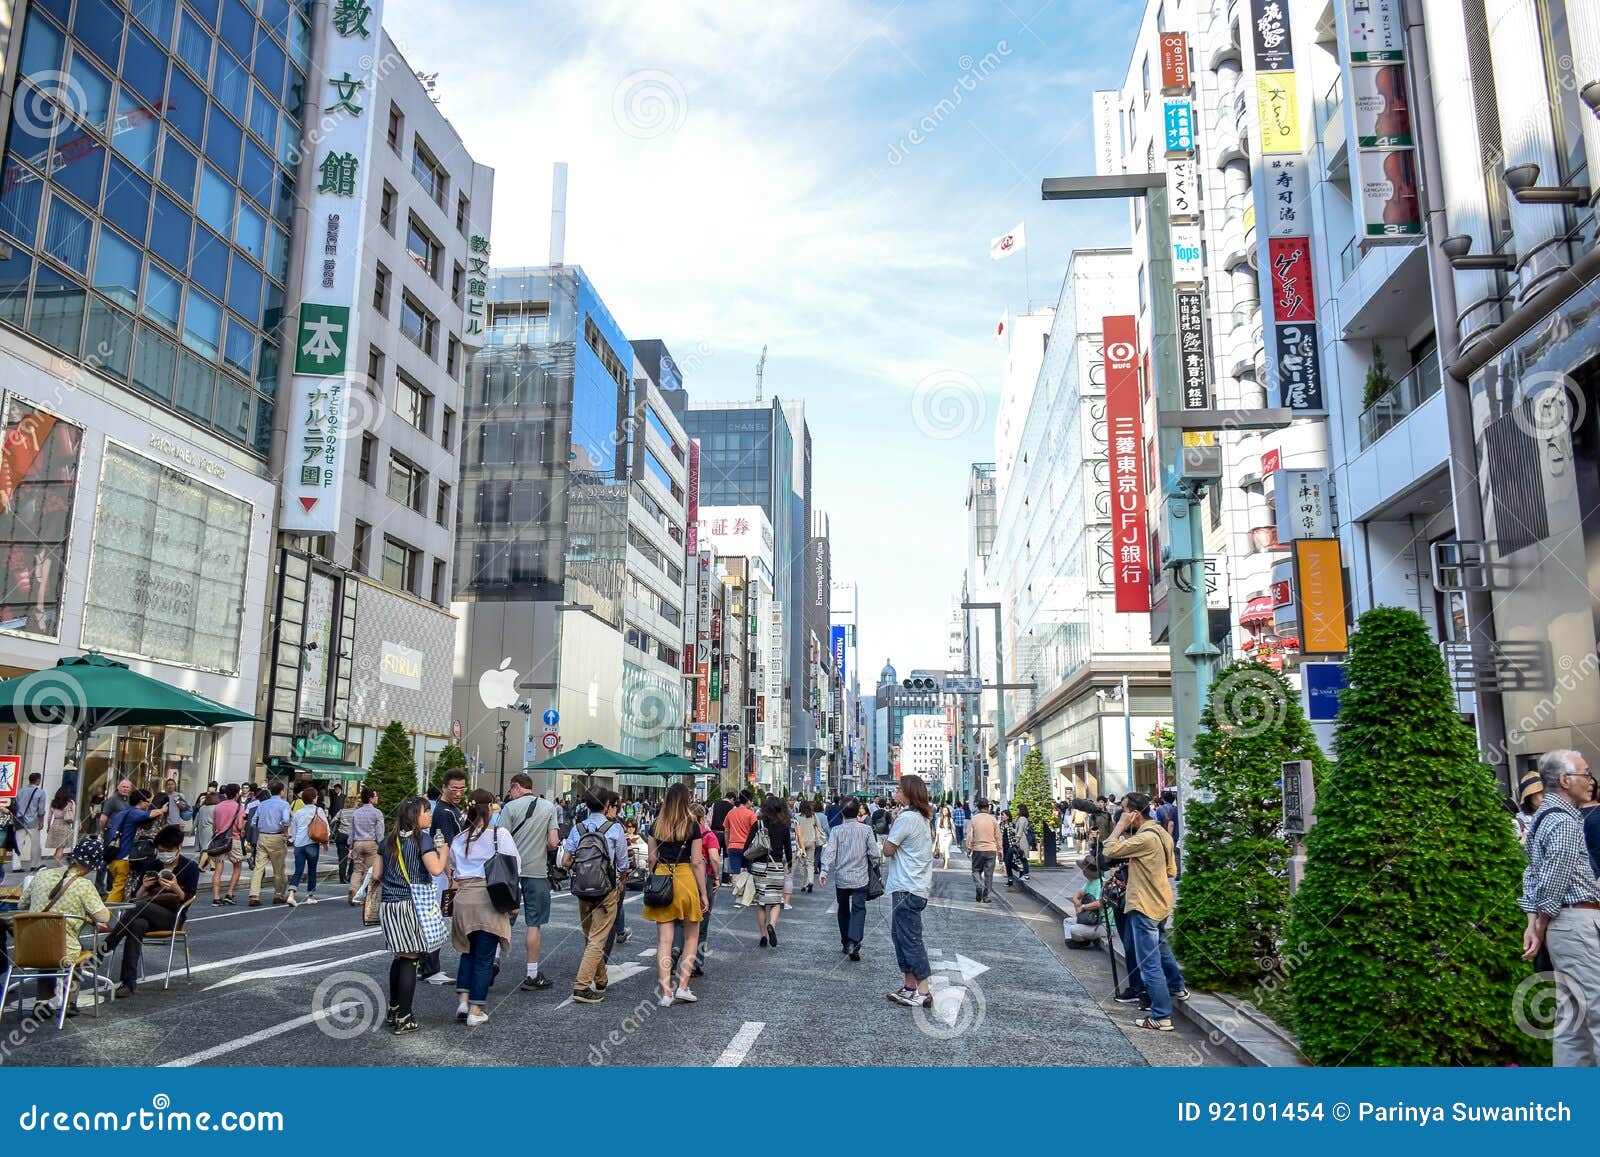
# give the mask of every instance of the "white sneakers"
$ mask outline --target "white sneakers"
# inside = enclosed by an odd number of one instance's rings
[[[698,997],[689,990],[684,988],[678,988],[674,995],[676,1000],[681,1002],[692,1003],[697,1002]]]

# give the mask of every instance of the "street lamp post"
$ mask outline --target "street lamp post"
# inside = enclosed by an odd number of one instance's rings
[[[500,719],[498,724],[500,733],[499,748],[500,761],[499,766],[499,796],[503,799],[505,793],[506,763],[508,743],[507,738],[510,721],[506,719]]]
[[[992,610],[994,615],[996,674],[995,678],[997,699],[996,717],[997,771],[999,794],[1003,800],[1007,793],[1006,723],[1004,691],[1000,686],[1004,681],[1004,674],[1001,605],[998,601],[990,602],[962,602],[962,608],[968,610]]]

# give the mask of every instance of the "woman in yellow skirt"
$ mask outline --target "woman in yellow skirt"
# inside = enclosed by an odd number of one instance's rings
[[[679,782],[669,788],[648,842],[648,869],[651,876],[670,875],[673,880],[671,901],[661,906],[644,906],[644,918],[658,924],[657,966],[660,988],[659,1007],[669,1007],[676,1001],[691,1003],[698,999],[689,989],[691,970],[696,959],[702,913],[707,906],[705,864],[702,851],[700,830],[691,813],[691,796],[687,786]],[[683,947],[676,990],[672,984],[672,947],[676,924],[682,923]]]

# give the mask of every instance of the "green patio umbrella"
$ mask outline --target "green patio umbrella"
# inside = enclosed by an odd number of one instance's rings
[[[609,771],[647,772],[653,769],[650,764],[612,750],[591,740],[543,761],[526,767],[530,771],[569,771],[576,772]]]
[[[229,723],[257,721],[255,716],[134,671],[125,664],[93,653],[58,660],[55,667],[0,681],[0,722],[73,727],[80,740],[80,757],[91,732],[106,726],[165,725],[208,727]]]
[[[663,752],[647,761],[647,769],[645,774],[657,774],[665,776],[690,775],[712,775],[717,774],[715,769],[702,765],[675,753]]]

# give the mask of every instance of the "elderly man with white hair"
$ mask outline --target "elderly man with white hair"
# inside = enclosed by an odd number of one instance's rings
[[[1599,787],[1582,754],[1566,749],[1550,751],[1540,758],[1538,769],[1545,786],[1545,802],[1535,816],[1524,848],[1528,858],[1519,905],[1529,915],[1524,937],[1524,958],[1532,960],[1545,947],[1557,976],[1558,1005],[1553,1044],[1555,1065],[1595,1067],[1600,1061],[1600,895],[1587,853],[1580,809],[1594,802]]]

